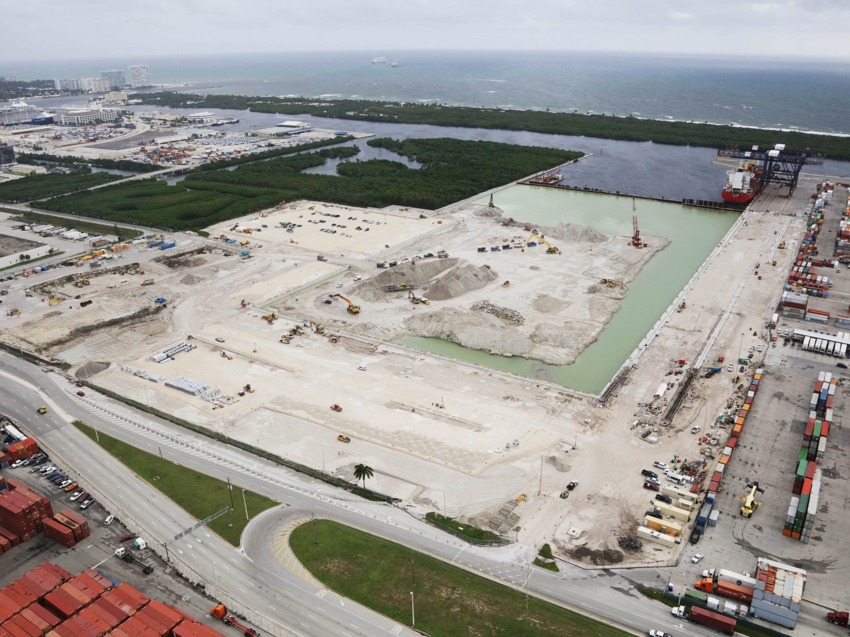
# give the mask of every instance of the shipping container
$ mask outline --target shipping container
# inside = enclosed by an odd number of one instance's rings
[[[735,632],[736,624],[736,620],[711,611],[700,608],[696,606],[692,606],[688,619],[693,622],[709,626],[731,635]]]
[[[718,581],[715,591],[716,593],[724,596],[749,602],[753,599],[753,589],[748,588],[724,581]]]

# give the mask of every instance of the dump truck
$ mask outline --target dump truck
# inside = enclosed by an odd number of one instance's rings
[[[234,626],[243,632],[245,637],[259,637],[260,633],[258,631],[243,624],[235,617],[233,615],[229,614],[227,608],[221,604],[211,608],[211,615],[221,620],[226,626]]]
[[[144,286],[153,285],[154,283],[154,279],[147,279],[149,280],[144,280],[141,285]]]

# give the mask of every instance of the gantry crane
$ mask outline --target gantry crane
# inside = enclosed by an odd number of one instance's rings
[[[354,314],[358,314],[360,311],[360,306],[354,304],[348,299],[340,294],[333,294],[329,297],[338,297],[347,302],[348,304],[348,312]]]
[[[536,234],[532,233],[527,240],[523,246],[522,251],[524,252],[525,248],[531,240],[531,239],[535,237],[548,246],[547,250],[547,254],[561,254],[561,251],[556,247],[554,247],[550,244],[542,237]]]
[[[717,158],[731,160],[737,160],[760,163],[762,168],[759,187],[763,188],[767,183],[775,183],[789,187],[789,198],[796,188],[801,170],[804,165],[823,165],[823,156],[814,154],[808,149],[800,150],[786,149],[784,144],[777,144],[773,147],[761,151],[758,146],[753,146],[751,151],[741,151],[736,144],[729,146],[724,150],[717,150]],[[716,163],[727,165],[721,161]]]

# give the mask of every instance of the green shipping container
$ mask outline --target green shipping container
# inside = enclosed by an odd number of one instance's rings
[[[808,465],[808,461],[804,459],[799,461],[796,476],[800,479],[804,479],[805,475]]]
[[[798,457],[798,463],[803,461],[806,460],[808,450],[806,446],[803,446]]]
[[[703,602],[707,602],[707,595],[701,591],[693,590],[687,590],[684,597],[699,600]]]
[[[816,421],[814,430],[813,435],[813,437],[820,437],[821,432],[822,428],[822,421]]]

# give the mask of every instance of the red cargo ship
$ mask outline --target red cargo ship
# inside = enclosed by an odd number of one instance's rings
[[[747,164],[735,170],[727,171],[728,181],[722,192],[722,198],[726,201],[734,203],[746,203],[753,199],[758,193],[761,185],[762,167],[755,167]]]

